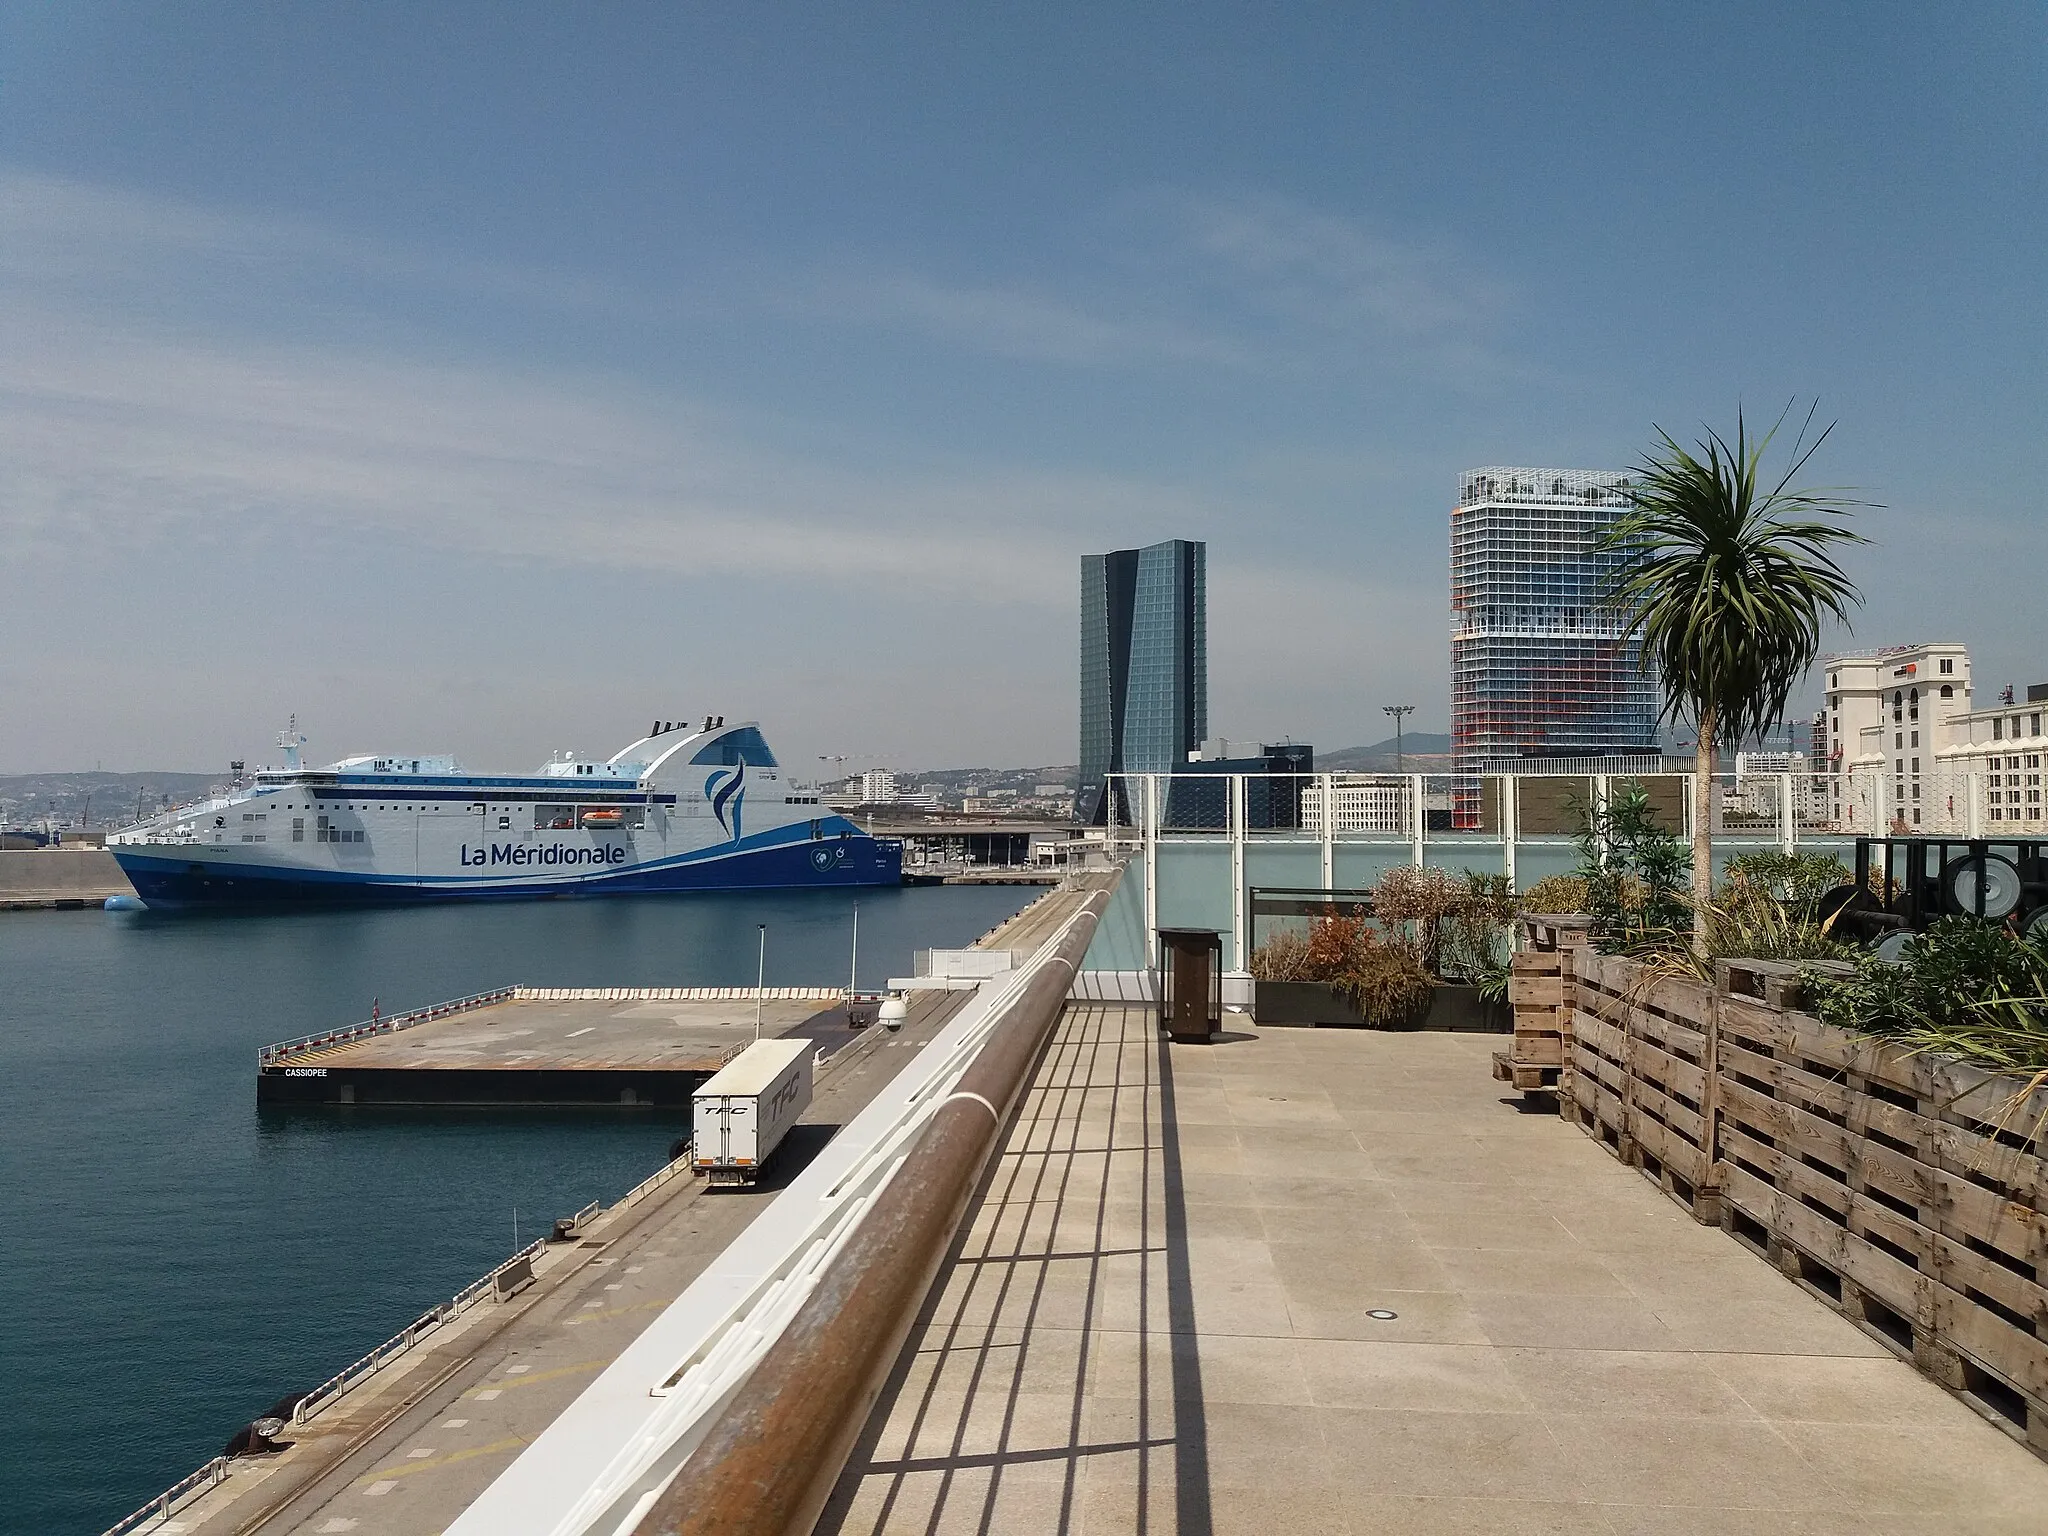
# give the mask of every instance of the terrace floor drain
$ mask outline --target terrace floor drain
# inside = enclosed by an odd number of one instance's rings
[[[1398,1316],[1397,1312],[1385,1309],[1371,1309],[1365,1314],[1370,1318],[1377,1320],[1395,1320]]]

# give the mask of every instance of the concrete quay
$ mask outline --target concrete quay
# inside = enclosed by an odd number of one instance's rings
[[[431,1536],[445,1528],[584,1387],[735,1238],[842,1123],[862,1107],[966,999],[966,993],[921,995],[900,1035],[871,1030],[825,1065],[812,1103],[758,1189],[713,1189],[682,1171],[639,1201],[604,1212],[536,1262],[534,1283],[503,1303],[485,1300],[426,1337],[389,1367],[301,1426],[282,1432],[287,1450],[228,1462],[228,1480],[144,1532],[388,1533],[392,1536]]]
[[[693,1091],[756,1037],[806,1034],[829,1056],[855,1038],[836,989],[765,988],[758,1005],[751,989],[517,989],[521,994],[364,1037],[265,1055],[258,1068],[259,1103],[303,1106],[686,1107]]]
[[[100,907],[109,896],[135,894],[132,886],[111,855],[99,848],[0,850],[0,909],[78,909]]]
[[[1453,1536],[2019,1536],[2048,1528],[2048,1467],[1717,1229],[1699,1226],[1652,1185],[1555,1117],[1517,1113],[1491,1079],[1482,1036],[1256,1029],[1237,1021],[1220,1045],[1166,1048],[1149,1008],[1077,1003],[1070,1005],[984,1191],[817,1530],[825,1536],[1030,1532]]]

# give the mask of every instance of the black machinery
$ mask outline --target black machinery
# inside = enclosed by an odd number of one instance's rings
[[[1943,916],[1959,914],[1994,922],[2012,921],[2026,938],[2048,940],[2048,839],[2004,838],[1858,837],[1853,880],[1824,896],[1818,915],[1839,930],[1873,942],[1891,933],[1921,932]]]

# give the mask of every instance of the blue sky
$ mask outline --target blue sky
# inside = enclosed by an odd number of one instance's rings
[[[1651,437],[1815,397],[1841,424],[1811,476],[1872,498],[1857,642],[1964,639],[1984,685],[2048,680],[2041,616],[2048,47],[2036,5],[1054,6],[103,6],[72,1],[0,12],[0,769],[201,767],[260,750],[294,709],[321,756],[401,746],[516,767],[563,746],[610,751],[658,715],[760,716],[794,763],[831,751],[913,766],[1072,761],[1079,555],[1178,534],[1210,541],[1211,722],[1218,733],[1349,745],[1384,735],[1381,703],[1415,702],[1417,730],[1447,723],[1447,514],[1461,467],[1507,463],[1621,468]]]

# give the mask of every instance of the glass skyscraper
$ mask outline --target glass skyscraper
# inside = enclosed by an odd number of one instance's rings
[[[1083,557],[1081,615],[1080,778],[1077,808],[1083,817],[1100,820],[1104,814],[1103,790],[1111,773],[1166,773],[1185,763],[1206,735],[1206,545],[1197,541],[1172,540],[1142,548]],[[1129,807],[1118,806],[1118,819],[1129,818]]]
[[[1492,466],[1465,473],[1451,520],[1452,744],[1455,768],[1469,772],[1511,767],[1508,759],[1581,757],[1656,752],[1660,691],[1654,669],[1645,666],[1639,643],[1624,636],[1619,616],[1602,601],[1617,558],[1594,553],[1593,542],[1627,507],[1629,481],[1614,472]]]

